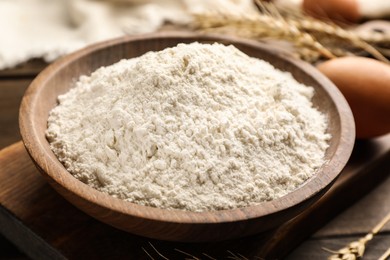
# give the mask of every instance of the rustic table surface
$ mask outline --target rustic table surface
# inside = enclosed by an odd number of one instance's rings
[[[322,248],[336,250],[353,241],[357,240],[372,229],[390,210],[390,135],[371,140],[357,141],[353,154],[345,170],[332,188],[320,201],[301,216],[277,230],[265,241],[255,237],[216,245],[217,251],[212,251],[213,246],[189,245],[174,245],[159,241],[151,241],[126,234],[96,221],[79,211],[64,200],[51,189],[31,164],[20,140],[18,125],[18,109],[24,91],[35,76],[46,65],[40,61],[33,61],[16,69],[0,71],[0,150],[0,188],[0,259],[17,259],[34,258],[38,259],[71,258],[113,258],[138,259],[142,258],[149,259],[148,253],[155,259],[162,259],[155,249],[173,259],[195,259],[177,250],[178,249],[202,259],[244,259],[242,255],[249,259],[285,257],[287,259],[325,259],[331,254]],[[368,243],[364,259],[378,259],[390,246],[390,224],[387,224],[375,238]],[[263,254],[264,244],[275,250],[269,254]]]

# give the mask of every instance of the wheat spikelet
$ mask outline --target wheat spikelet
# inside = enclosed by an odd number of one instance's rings
[[[271,3],[266,3],[259,0],[254,0],[260,12],[253,14],[238,14],[218,12],[194,14],[194,28],[206,32],[213,32],[226,33],[259,40],[270,39],[288,41],[295,47],[294,52],[301,58],[313,63],[322,57],[328,59],[334,58],[339,56],[356,55],[363,50],[377,59],[387,63],[389,62],[383,54],[377,49],[367,42],[356,32],[344,29],[337,25],[321,21],[310,17],[300,12],[288,10],[279,10]],[[376,41],[383,43],[387,40],[383,37],[376,36]],[[384,53],[388,50],[384,49]]]
[[[357,47],[365,51],[370,54],[377,59],[385,62],[389,62],[381,53],[370,44],[361,38],[356,32],[352,31],[346,30],[335,24],[328,23],[321,21],[313,19],[305,16],[300,19],[287,19],[289,23],[293,24],[299,29],[309,33],[315,34],[319,34],[318,38],[319,37],[331,37],[335,40],[342,40],[348,42]]]
[[[367,40],[378,43],[390,43],[390,37],[387,35],[367,34],[365,39],[360,35],[354,31],[345,29],[336,24],[330,22],[326,22],[316,19],[296,10],[284,9],[279,11],[287,18],[285,18],[288,23],[293,25],[300,30],[311,35],[316,35],[315,39],[322,43],[321,39],[330,39],[335,42],[342,41],[346,42],[354,46],[367,52],[375,58],[384,62],[389,63],[388,59],[378,50],[366,41]],[[279,10],[272,4],[263,2],[260,0],[254,0],[258,7],[259,6],[261,10],[270,10],[270,15],[274,14]]]
[[[194,14],[196,28],[206,32],[210,32],[230,33],[244,37],[258,39],[267,38],[283,40],[291,42],[296,47],[298,52],[301,48],[304,52],[308,50],[314,50],[324,57],[329,58],[333,58],[336,56],[322,45],[309,34],[300,30],[294,25],[290,24],[281,17],[276,17],[262,14],[247,16],[241,16],[232,14],[212,13],[206,14]]]

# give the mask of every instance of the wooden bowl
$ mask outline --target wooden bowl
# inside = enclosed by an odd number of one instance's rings
[[[301,61],[288,57],[264,44],[221,36],[203,35],[191,33],[164,33],[116,39],[91,46],[63,58],[51,65],[38,75],[25,93],[20,110],[20,129],[25,146],[33,161],[52,186],[67,200],[94,218],[120,229],[142,236],[165,240],[194,242],[221,240],[235,238],[265,231],[278,226],[297,215],[321,197],[334,181],[345,165],[352,151],[355,135],[353,118],[348,104],[335,86],[312,66]],[[327,161],[312,178],[299,188],[283,197],[257,205],[238,209],[196,213],[177,210],[167,210],[138,205],[115,198],[91,188],[72,176],[57,159],[51,150],[45,136],[49,111],[57,104],[57,96],[68,91],[76,79],[81,75],[89,74],[100,67],[110,65],[124,58],[132,58],[149,51],[156,51],[182,43],[189,43],[195,41],[206,43],[217,42],[232,44],[250,56],[257,57],[268,61],[281,70],[290,71],[298,81],[315,88],[314,105],[327,116],[329,123],[328,131],[332,137],[325,156]]]

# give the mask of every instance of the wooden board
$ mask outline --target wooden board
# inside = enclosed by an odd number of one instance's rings
[[[20,140],[21,138],[19,131],[18,120],[19,106],[22,99],[23,94],[28,86],[32,80],[33,79],[29,78],[24,79],[0,79],[0,149]]]
[[[42,69],[48,65],[49,64],[45,62],[41,59],[34,59],[19,65],[13,68],[8,69],[0,70],[0,78],[21,77],[26,77],[36,76]]]
[[[330,254],[321,248],[327,248],[333,250],[337,250],[342,248],[353,241],[358,240],[378,223],[384,216],[390,212],[390,205],[389,201],[390,195],[390,172],[387,170],[387,179],[382,182],[372,191],[366,195],[360,200],[352,205],[314,234],[310,239],[306,240],[288,256],[286,260],[317,259],[324,259]],[[366,250],[363,260],[377,260],[390,246],[390,223],[387,223],[380,234],[376,236],[367,245]]]
[[[357,241],[362,237],[357,235],[352,236],[342,237],[335,239],[334,237],[319,239],[313,239],[306,242],[286,258],[285,260],[293,260],[316,259],[326,259],[331,254],[325,251],[324,248],[334,250],[338,250],[344,247],[353,241]],[[389,247],[390,245],[390,235],[382,234],[376,236],[373,240],[368,243],[363,259],[364,260],[378,260],[380,256],[382,256]]]
[[[0,152],[0,232],[15,244],[30,257],[36,259],[102,259],[107,258],[148,259],[147,251],[154,259],[159,259],[156,249],[165,256],[171,259],[183,259],[187,256],[177,250],[180,250],[203,259],[207,259],[207,255],[218,259],[240,254],[248,258],[263,257],[270,259],[284,256],[333,217],[385,179],[390,171],[390,135],[378,139],[357,143],[352,157],[348,165],[340,177],[330,190],[320,200],[301,215],[277,229],[267,234],[261,234],[241,239],[216,243],[200,244],[191,244],[167,242],[143,238],[120,231],[97,221],[78,210],[62,198],[47,184],[34,167],[21,142],[16,143]],[[380,218],[383,212],[376,217]]]

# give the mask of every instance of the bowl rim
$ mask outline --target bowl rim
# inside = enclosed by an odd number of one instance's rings
[[[189,32],[178,32],[172,31],[130,36],[125,36],[91,45],[61,58],[47,67],[35,78],[26,91],[22,100],[19,113],[19,123],[22,139],[28,153],[44,175],[73,194],[89,202],[118,213],[155,221],[185,224],[206,224],[245,221],[261,217],[285,210],[301,203],[312,197],[332,183],[338,176],[350,157],[355,139],[355,126],[351,110],[345,98],[333,83],[320,72],[308,63],[294,58],[287,53],[281,53],[268,45],[251,40],[241,39],[235,37],[212,34],[204,34]],[[340,127],[340,138],[333,157],[321,167],[321,176],[316,173],[302,185],[293,191],[284,196],[273,200],[241,208],[213,211],[194,212],[175,209],[170,210],[151,207],[125,201],[99,191],[85,184],[73,177],[56,158],[53,154],[48,156],[47,151],[43,148],[49,146],[44,134],[38,132],[36,125],[36,115],[37,99],[44,89],[43,87],[55,74],[64,69],[70,64],[78,59],[108,47],[134,41],[151,40],[158,40],[162,38],[189,39],[195,38],[199,41],[212,41],[235,44],[243,44],[253,48],[261,49],[284,60],[310,76],[321,85],[323,89],[331,99],[339,115]]]

